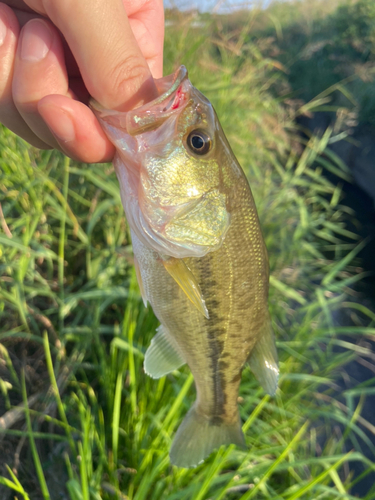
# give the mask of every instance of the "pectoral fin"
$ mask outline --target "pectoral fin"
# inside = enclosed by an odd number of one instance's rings
[[[164,266],[167,271],[182,289],[188,298],[204,316],[208,319],[209,315],[205,302],[198,283],[194,275],[182,259],[171,258],[163,261]]]
[[[139,287],[143,302],[145,307],[147,307],[147,298],[144,287],[140,270],[138,261],[134,254],[134,265],[137,279]]]
[[[278,360],[274,335],[270,321],[267,321],[267,323],[264,327],[261,336],[253,349],[249,358],[249,362],[250,368],[259,382],[267,393],[271,395],[275,394],[277,388],[279,375]]]
[[[164,331],[163,327],[161,324],[155,336],[152,340],[150,345],[146,352],[144,362],[144,371],[151,377],[157,379],[181,367],[185,362],[181,355],[178,351],[178,347],[174,343],[168,333]]]

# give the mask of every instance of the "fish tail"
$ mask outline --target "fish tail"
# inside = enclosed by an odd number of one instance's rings
[[[229,425],[223,422],[215,424],[203,415],[199,414],[195,404],[187,414],[179,428],[176,434],[170,450],[170,459],[172,464],[180,467],[187,468],[194,467],[201,463],[212,451],[218,448],[222,445],[235,444],[243,448],[246,446],[244,436],[241,428],[240,417],[235,424]]]

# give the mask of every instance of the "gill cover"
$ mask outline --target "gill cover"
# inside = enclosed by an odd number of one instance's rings
[[[162,255],[178,258],[191,257],[201,257],[220,247],[230,224],[226,195],[223,189],[220,163],[215,156],[215,141],[220,128],[211,104],[189,81],[186,68],[182,66],[174,74],[155,81],[160,97],[145,105],[129,112],[105,110],[96,101],[91,101],[91,107],[109,138],[116,148],[114,164],[120,185],[122,201],[130,227],[144,244]],[[210,141],[208,147],[202,141]],[[194,136],[195,129],[198,135]]]

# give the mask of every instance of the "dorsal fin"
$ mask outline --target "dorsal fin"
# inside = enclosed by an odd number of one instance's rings
[[[263,326],[260,337],[252,351],[249,358],[249,362],[250,368],[266,392],[271,395],[274,395],[277,389],[279,374],[278,359],[274,335],[270,319],[268,319]]]
[[[167,271],[185,293],[188,298],[204,316],[208,319],[209,315],[206,305],[197,280],[194,275],[182,259],[177,259],[173,257],[163,261],[164,266]]]

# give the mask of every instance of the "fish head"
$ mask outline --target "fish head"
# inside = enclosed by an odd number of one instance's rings
[[[221,246],[230,224],[230,212],[228,198],[228,155],[232,155],[212,105],[189,81],[186,69],[182,66],[172,75],[155,81],[159,94],[155,100],[132,111],[124,112],[104,109],[93,100],[91,106],[105,132],[116,148],[114,163],[120,186],[122,200],[130,227],[142,242],[162,255],[179,258],[190,257],[201,257]]]

